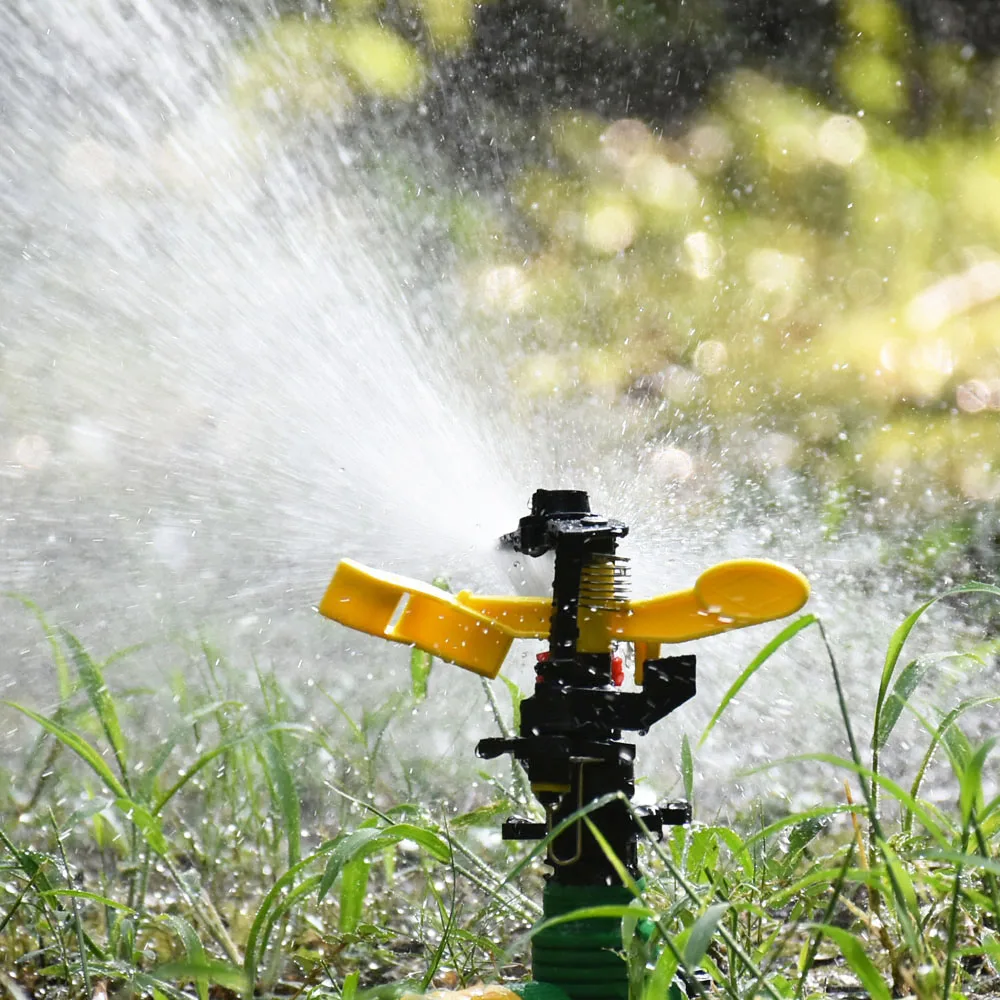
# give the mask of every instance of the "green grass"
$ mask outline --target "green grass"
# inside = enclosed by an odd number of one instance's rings
[[[59,699],[54,712],[6,701],[5,726],[22,728],[31,741],[0,783],[0,983],[15,1000],[39,996],[139,995],[159,998],[249,996],[351,997],[366,990],[381,995],[518,975],[539,910],[539,857],[545,846],[508,848],[485,836],[520,797],[523,777],[512,772],[509,790],[490,779],[470,812],[446,816],[438,805],[453,778],[430,769],[403,782],[391,779],[386,734],[427,693],[430,662],[413,660],[413,688],[374,708],[353,712],[322,690],[319,710],[304,723],[275,675],[259,672],[253,693],[215,650],[204,646],[200,679],[174,681],[172,699],[123,686],[129,650],[100,662],[71,635],[52,629],[38,608],[25,601],[49,639]],[[692,794],[698,749],[724,724],[727,705],[786,643],[806,644],[826,661],[839,697],[848,757],[813,754],[768,765],[792,770],[806,760],[830,770],[830,788],[851,790],[809,810],[671,830],[662,842],[644,838],[645,882],[616,914],[624,917],[623,961],[628,961],[635,1000],[660,998],[678,970],[704,967],[727,998],[820,996],[831,982],[846,982],[878,999],[909,992],[928,999],[991,992],[1000,962],[1000,860],[997,856],[1000,798],[986,798],[992,741],[974,746],[961,729],[967,712],[991,711],[1000,693],[965,700],[932,718],[914,697],[931,669],[929,658],[904,658],[929,602],[910,615],[889,638],[867,744],[860,743],[823,623],[809,614],[788,625],[735,680],[698,741],[683,738],[680,757],[685,792]],[[890,778],[880,763],[905,711],[913,714],[928,734],[909,774]],[[922,793],[933,756],[946,758],[953,776],[953,806],[944,807]],[[952,594],[1000,596],[998,588],[970,584]],[[648,942],[630,933],[641,917],[655,928]],[[489,699],[499,725],[508,727],[502,697]]]

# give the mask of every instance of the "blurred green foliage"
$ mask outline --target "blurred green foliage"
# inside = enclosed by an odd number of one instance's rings
[[[422,88],[426,71],[423,61],[415,49],[397,34],[365,16],[367,0],[348,4],[348,15],[336,23],[295,20],[283,20],[245,56],[236,76],[237,98],[254,103],[263,99],[286,110],[303,111],[345,109],[351,105],[358,93],[396,99],[415,97]]]
[[[901,7],[892,0],[843,0],[836,6],[837,34],[833,83],[793,84],[761,67],[744,66],[721,73],[695,111],[669,123],[603,114],[574,104],[572,93],[532,114],[531,143],[507,177],[509,201],[488,203],[475,192],[447,192],[440,198],[482,328],[512,327],[521,340],[513,377],[526,395],[594,395],[612,402],[626,395],[656,402],[653,438],[684,425],[709,429],[719,442],[741,435],[761,472],[804,469],[834,487],[915,496],[931,485],[976,502],[1000,497],[1000,121],[1000,63],[953,39],[918,40]],[[239,94],[255,103],[344,115],[361,102],[422,100],[435,77],[475,41],[476,10],[469,0],[418,0],[400,13],[374,0],[344,0],[328,19],[286,19],[248,48],[237,83]],[[665,1],[658,5],[574,6],[575,22],[630,43],[650,24],[664,37],[708,38],[721,14],[718,2],[692,12]],[[680,437],[663,474],[684,479],[697,467]]]

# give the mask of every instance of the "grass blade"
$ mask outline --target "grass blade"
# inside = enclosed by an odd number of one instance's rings
[[[701,962],[716,931],[719,922],[731,906],[730,902],[718,902],[708,906],[691,927],[689,935],[684,947],[683,956],[685,964],[689,967],[695,967]]]
[[[510,802],[504,800],[491,802],[456,817],[450,822],[450,826],[455,829],[461,829],[472,827],[493,826],[496,820],[509,814],[511,810]]]
[[[875,775],[871,769],[850,759],[823,753],[812,753],[793,756],[770,762],[757,768],[750,769],[747,773],[752,774],[793,763],[806,762],[826,763],[842,769],[854,772],[861,778],[867,779],[890,793],[903,807],[911,810],[934,840],[944,847],[950,845],[949,833],[944,830],[939,819],[932,816],[927,803],[915,799],[905,790],[895,782],[883,775]]]
[[[690,929],[685,929],[673,938],[664,936],[662,949],[644,990],[641,1000],[661,1000],[675,995],[671,989],[678,971],[682,964],[681,949],[685,949]]]
[[[880,728],[881,718],[891,680],[906,640],[919,620],[930,607],[944,599],[962,594],[983,593],[1000,597],[1000,588],[982,583],[970,583],[947,591],[927,601],[905,618],[895,631],[890,639],[881,675],[875,711],[874,727],[876,734]]]
[[[300,733],[306,735],[312,733],[307,727],[291,723],[277,723],[257,728],[203,753],[191,767],[186,768],[174,784],[159,796],[153,807],[153,814],[158,815],[172,798],[193,778],[213,760],[245,744],[254,742],[264,736],[276,732]]]
[[[848,930],[828,924],[813,925],[815,929],[830,939],[837,945],[848,964],[859,979],[872,1000],[891,1000],[891,991],[877,968],[866,953],[864,943]]]
[[[789,832],[784,858],[781,861],[781,871],[785,874],[792,874],[802,854],[811,842],[821,833],[825,832],[829,827],[829,816],[820,815],[807,817],[793,824]]]
[[[346,935],[354,932],[361,920],[369,882],[370,864],[363,855],[356,855],[343,866],[341,874],[341,885],[338,929]]]
[[[710,835],[725,844],[733,858],[739,865],[744,877],[749,880],[753,877],[754,862],[749,850],[754,837],[744,840],[732,829],[722,826],[705,827],[702,832]]]
[[[681,744],[681,772],[685,799],[693,806],[694,790],[694,767],[693,756],[689,739],[686,733],[683,733]]]
[[[641,898],[642,892],[638,885],[627,870],[624,864],[618,856],[612,849],[609,843],[602,833],[589,816],[585,816],[579,821],[585,823],[591,835],[598,844],[607,859],[614,869],[620,881],[637,899]]]
[[[950,728],[960,716],[972,709],[1000,703],[1000,695],[972,697],[962,702],[945,715],[934,731],[928,748],[924,755],[911,787],[910,794],[912,799],[917,800],[926,771],[929,766],[937,747],[944,739]],[[903,830],[908,836],[912,830],[912,813],[907,811],[903,824]]]
[[[301,858],[301,810],[299,794],[285,750],[283,741],[279,732],[269,733],[267,748],[267,761],[274,780],[276,807],[282,818],[287,844],[288,866],[293,867]]]
[[[293,887],[298,876],[312,863],[334,850],[342,840],[338,839],[323,844],[317,850],[284,873],[265,895],[258,907],[248,934],[243,965],[248,980],[252,984],[255,977],[260,954],[264,950],[261,942],[266,940],[264,931],[272,914],[280,908],[279,898],[286,889]],[[319,875],[310,880],[305,880],[318,886],[320,882]]]
[[[953,981],[958,923],[959,900],[961,895],[962,865],[956,865],[954,874],[948,920],[945,975],[942,996],[951,997],[951,986]],[[967,853],[972,815],[971,812],[965,816],[961,846],[962,854]],[[977,779],[976,784],[980,784]]]
[[[911,955],[917,958],[924,953],[923,942],[918,937],[918,932],[921,926],[920,906],[915,888],[907,871],[894,851],[885,840],[879,837],[877,844],[884,859],[894,897],[896,918]]]
[[[70,632],[63,630],[61,635],[69,649],[92,706],[114,754],[123,783],[128,789],[128,774],[126,758],[126,745],[120,726],[114,702],[107,687],[100,666],[92,659],[78,639]]]
[[[873,748],[882,749],[899,719],[904,707],[925,676],[933,661],[929,658],[919,658],[910,662],[901,672],[894,685],[873,732]]]
[[[146,842],[161,858],[169,853],[169,845],[158,818],[145,807],[127,798],[120,798],[115,801],[116,806],[139,831]]]
[[[411,684],[411,693],[415,702],[419,703],[425,700],[428,693],[429,679],[434,660],[430,653],[415,647],[411,653],[410,662]]]
[[[318,894],[320,899],[325,896],[342,870],[361,853],[369,855],[405,840],[413,841],[437,861],[447,864],[451,862],[451,847],[440,837],[429,830],[409,823],[399,823],[383,828],[368,827],[357,830],[338,840],[333,849],[325,870]]]
[[[970,757],[964,769],[959,775],[960,791],[959,803],[964,828],[971,825],[973,815],[981,813],[984,800],[982,774],[986,759],[996,743],[996,739],[992,737],[975,750]]]
[[[372,852],[378,850],[377,842],[380,838],[381,830],[369,827],[357,830],[338,840],[327,863],[318,891],[318,898],[322,900],[328,892],[343,869],[358,853],[370,848]]]
[[[214,984],[232,991],[247,991],[247,980],[244,971],[237,966],[224,962],[207,960],[200,962],[189,961],[169,963],[157,967],[146,975],[161,983],[192,981],[196,983],[201,994],[202,985]]]
[[[341,1000],[353,1000],[357,994],[360,975],[359,971],[355,971],[348,973],[345,977],[341,992]]]
[[[228,708],[243,708],[243,704],[235,701],[213,701],[185,715],[179,724],[174,727],[170,734],[156,750],[148,764],[143,768],[137,796],[144,801],[156,800],[159,776],[183,737],[205,717],[215,715]]]
[[[86,933],[80,916],[80,912],[76,897],[70,896],[70,901],[73,918],[72,922],[76,933],[79,955],[80,966],[83,977],[86,994],[91,995],[91,979],[88,964],[86,942]],[[61,833],[53,812],[50,807],[49,812],[49,818],[56,840],[63,866],[63,873],[67,887],[73,883],[73,874],[70,868]]]
[[[33,614],[40,625],[49,644],[56,670],[60,702],[64,704],[71,696],[73,692],[73,686],[68,663],[58,639],[56,630],[51,626],[41,609],[35,602],[26,597],[14,592],[5,592],[3,596],[17,601]]]
[[[728,689],[698,741],[699,748],[703,745],[714,727],[732,700],[763,664],[782,646],[804,629],[818,621],[815,615],[807,614],[789,625],[765,646]]]
[[[511,702],[512,718],[511,727],[514,733],[520,731],[521,713],[521,704],[524,698],[524,694],[518,685],[505,676],[501,674],[500,679],[504,684],[507,690]]]
[[[5,700],[0,703],[12,708],[36,722],[73,752],[82,760],[90,766],[116,798],[129,799],[129,793],[105,762],[102,756],[84,739],[72,731],[51,719],[15,702]]]
[[[946,862],[958,867],[969,868],[1000,875],[1000,860],[979,854],[968,853],[952,848],[946,849],[932,849],[920,852],[918,856],[923,859],[931,860],[937,862]]]
[[[766,841],[782,829],[812,820],[823,819],[837,815],[864,812],[864,807],[859,804],[839,804],[828,806],[818,806],[811,809],[788,814],[761,828],[749,835],[744,843],[744,847],[748,849],[760,841]]]
[[[443,864],[450,864],[452,859],[452,851],[448,844],[443,838],[427,828],[407,823],[397,823],[382,832],[387,836],[391,835],[394,839],[411,841],[417,844],[437,861]]]
[[[946,749],[949,760],[956,774],[960,775],[964,773],[970,762],[973,755],[972,745],[962,729],[955,722],[943,732],[942,741]]]
[[[51,888],[39,892],[39,896],[44,897],[82,899],[106,907],[118,910],[129,915],[135,915],[135,910],[122,903],[101,895],[83,890],[64,888]]]
[[[180,980],[190,978],[194,981],[200,1000],[208,1000],[211,977],[205,971],[207,959],[203,943],[194,928],[188,921],[177,915],[165,914],[158,922],[168,927],[180,941],[184,949],[186,958],[183,964],[183,971],[177,970],[177,964],[173,967],[178,973],[171,977]],[[163,977],[165,967],[160,967],[158,974]],[[243,972],[237,968],[242,982]],[[192,969],[198,969],[195,974],[188,973]]]
[[[904,645],[916,624],[929,608],[941,600],[962,594],[982,593],[1000,597],[1000,588],[980,583],[970,583],[947,591],[927,601],[904,619],[891,636],[881,674],[873,721],[872,754],[872,771],[878,775],[880,746],[878,737],[885,729],[882,719],[889,687]],[[874,848],[876,838],[882,835],[878,829],[878,784],[873,784],[864,790],[869,807],[872,830],[871,843]],[[858,756],[852,748],[853,756]]]
[[[320,875],[314,875],[305,879],[291,890],[279,903],[272,908],[268,915],[263,932],[260,936],[258,952],[260,961],[265,958],[271,946],[271,939],[278,922],[295,906],[314,891],[320,879]],[[280,946],[283,942],[279,940],[275,945]]]
[[[842,862],[836,879],[832,885],[832,890],[821,921],[815,928],[800,953],[799,974],[795,990],[795,1000],[800,1000],[804,992],[807,976],[813,965],[822,939],[822,927],[829,924],[836,910],[837,903],[841,899],[846,876],[853,861],[855,845],[851,843]]]

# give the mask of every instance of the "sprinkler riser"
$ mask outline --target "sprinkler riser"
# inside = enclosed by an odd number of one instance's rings
[[[539,658],[534,694],[522,702],[518,738],[482,740],[476,750],[487,758],[509,751],[525,768],[533,793],[546,810],[545,822],[510,819],[501,828],[504,839],[541,840],[579,811],[607,796],[618,797],[571,823],[548,842],[542,923],[577,908],[628,903],[631,891],[622,886],[618,864],[635,880],[639,880],[638,853],[639,829],[628,804],[634,793],[635,744],[621,742],[622,729],[643,731],[695,694],[695,664],[692,656],[647,662],[643,692],[622,692],[615,684],[611,636],[583,635],[580,620],[621,606],[628,597],[624,587],[625,563],[617,554],[617,541],[627,534],[627,526],[591,515],[587,494],[538,491],[533,498],[531,514],[503,542],[515,550],[534,557],[555,549],[553,590],[548,653]],[[620,953],[623,946],[621,919],[605,918],[569,922],[539,931],[532,939],[532,969],[536,988],[524,990],[525,1000],[545,1000],[533,995],[544,987],[556,987],[572,1000],[629,1000],[628,968]],[[644,812],[650,828],[659,832],[665,824],[689,821],[691,809],[684,803]]]

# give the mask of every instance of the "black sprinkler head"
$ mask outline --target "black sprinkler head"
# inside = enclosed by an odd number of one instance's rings
[[[531,514],[521,518],[517,530],[500,537],[499,547],[535,557],[543,555],[556,545],[556,540],[560,535],[601,533],[616,538],[624,537],[628,533],[627,525],[592,514],[588,493],[580,490],[555,490],[537,489],[532,496]]]

